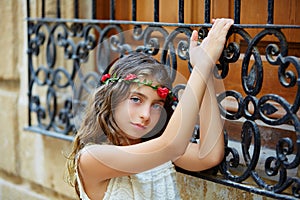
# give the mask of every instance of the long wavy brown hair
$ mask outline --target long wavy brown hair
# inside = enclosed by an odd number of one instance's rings
[[[122,132],[116,123],[113,116],[113,110],[119,103],[127,98],[130,86],[131,85],[123,81],[111,82],[107,84],[103,84],[96,88],[94,92],[90,96],[85,112],[83,120],[73,142],[73,144],[71,152],[67,158],[67,171],[68,169],[67,181],[70,185],[74,186],[78,195],[79,195],[78,186],[75,175],[77,166],[76,160],[76,156],[83,147],[89,144],[94,144],[109,143],[115,145],[130,145],[129,141]],[[135,52],[125,56],[116,61],[109,70],[109,73],[115,76],[124,79],[129,74],[134,74],[141,78],[150,78],[162,86],[168,87],[171,90],[171,82],[168,71],[165,65],[161,64],[157,60],[150,56],[140,52]],[[161,115],[159,122],[153,130],[141,139],[144,141],[157,137],[161,135],[172,113],[171,100],[167,98],[164,106],[165,110]]]

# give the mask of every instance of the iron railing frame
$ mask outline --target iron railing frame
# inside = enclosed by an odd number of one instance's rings
[[[300,162],[300,122],[297,114],[300,104],[300,83],[299,79],[300,69],[300,62],[298,57],[288,55],[288,44],[281,30],[286,29],[300,29],[300,25],[280,24],[274,24],[274,0],[268,0],[268,16],[265,24],[240,24],[241,6],[241,0],[234,0],[234,24],[228,36],[237,34],[243,37],[248,44],[242,64],[242,81],[244,92],[248,95],[244,98],[238,91],[227,91],[217,97],[220,103],[227,97],[234,97],[238,103],[238,110],[234,113],[230,113],[220,106],[221,113],[227,120],[237,120],[245,118],[241,132],[243,153],[243,157],[246,161],[245,171],[238,175],[234,175],[229,171],[241,163],[237,150],[226,143],[225,150],[227,155],[223,162],[211,175],[189,172],[179,169],[178,170],[201,178],[254,193],[280,199],[294,199],[300,197],[300,180],[298,176],[290,177],[286,174],[289,169],[297,169]],[[26,130],[65,140],[72,141],[74,137],[71,132],[76,132],[75,127],[71,120],[74,116],[72,102],[69,98],[65,99],[62,107],[58,111],[56,89],[65,87],[60,84],[61,76],[68,80],[67,86],[74,87],[74,74],[79,72],[79,67],[86,57],[88,52],[95,48],[95,39],[89,30],[94,29],[98,31],[100,36],[104,29],[99,29],[99,25],[106,25],[118,31],[122,31],[121,25],[133,25],[137,40],[144,40],[144,44],[138,48],[142,51],[154,54],[158,50],[155,41],[141,37],[147,35],[146,30],[150,32],[157,31],[166,36],[166,40],[170,39],[171,34],[183,33],[188,39],[191,33],[191,28],[201,30],[199,38],[203,39],[211,26],[210,22],[211,0],[204,0],[204,24],[190,24],[184,23],[184,0],[178,0],[178,23],[159,22],[159,0],[153,0],[154,11],[153,22],[137,21],[136,0],[131,1],[132,11],[130,21],[116,20],[115,15],[115,0],[110,0],[110,19],[104,20],[96,19],[97,0],[91,0],[91,19],[78,19],[80,2],[78,0],[74,0],[74,19],[61,18],[60,0],[56,1],[57,18],[50,18],[45,15],[45,0],[41,0],[41,17],[31,18],[30,0],[27,0],[27,18],[28,38],[28,94],[29,106],[28,125]],[[256,120],[261,120],[267,125],[276,126],[288,123],[294,127],[295,141],[288,137],[282,138],[276,144],[276,156],[269,156],[265,162],[265,171],[270,176],[280,173],[278,180],[275,184],[267,184],[256,172],[256,168],[261,146],[260,141],[260,134]],[[267,46],[265,55],[269,64],[278,66],[279,80],[285,88],[296,87],[297,91],[294,102],[289,104],[284,98],[274,94],[267,94],[260,98],[257,97],[261,89],[263,68],[260,58],[261,54],[257,50],[256,46],[265,36],[272,34],[278,39],[279,46],[271,43]],[[239,46],[235,43],[230,43],[226,47],[218,65],[218,78],[225,78],[229,69],[229,64],[236,62],[240,54]],[[58,46],[64,48],[66,59],[73,61],[73,72],[69,73],[63,69],[55,69],[55,50]],[[268,116],[278,110],[267,101],[275,101],[287,112],[281,119],[273,119]],[[46,66],[41,65],[36,66],[32,59],[40,55],[40,49],[42,45],[46,45]],[[38,93],[32,87],[47,86],[46,105],[42,102]],[[129,50],[128,44],[118,42],[116,51],[122,54]],[[178,56],[183,60],[188,60],[187,42],[182,42],[180,46],[186,54]],[[259,28],[264,30],[253,37],[249,36],[245,29],[254,29]],[[163,48],[161,61],[173,67],[175,61],[168,62],[165,48]],[[256,66],[252,66],[248,74],[248,68],[250,56],[254,56]],[[60,132],[54,121],[58,118],[65,126]],[[253,178],[257,185],[248,185],[243,182],[249,177]],[[286,71],[288,64],[293,65],[297,73]],[[253,104],[255,108],[254,113],[247,112],[249,104]],[[167,33],[163,27],[175,28],[176,32]],[[75,44],[71,38],[77,35],[82,40]],[[57,27],[61,27],[62,31],[55,38],[54,33]],[[38,77],[43,72],[46,78],[43,82]],[[254,147],[253,155],[248,155],[250,146]],[[282,192],[287,188],[291,188],[291,192],[287,194]],[[254,83],[250,83],[249,79],[255,79]],[[36,115],[36,123],[33,119],[32,115]],[[227,143],[229,133],[225,133]],[[45,119],[51,122],[45,125]],[[195,135],[199,134],[195,128]],[[169,46],[165,46],[168,52]],[[179,52],[178,48],[173,50]],[[290,156],[293,155],[292,162]],[[92,75],[95,79],[99,78]]]

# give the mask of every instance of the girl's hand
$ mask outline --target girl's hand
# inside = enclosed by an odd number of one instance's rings
[[[200,51],[200,48],[204,49],[208,55],[214,63],[219,59],[221,54],[223,50],[226,39],[226,36],[231,26],[235,22],[231,19],[215,19],[217,20],[213,20],[213,25],[207,36],[202,42],[200,46],[197,46],[198,38],[198,33],[195,29],[193,32],[190,41],[190,61],[193,66],[196,66],[201,67],[197,65],[202,62],[201,61],[202,58],[198,56],[198,52]]]

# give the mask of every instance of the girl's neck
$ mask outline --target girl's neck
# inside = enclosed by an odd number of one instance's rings
[[[125,146],[141,143],[142,141],[142,139],[140,138],[132,138],[128,137],[125,133],[122,132],[119,136],[118,138],[119,142],[119,146]]]
[[[140,138],[135,138],[137,139],[127,137],[126,134],[122,133],[117,136],[118,137],[117,141],[115,141],[109,140],[111,139],[107,137],[106,139],[109,144],[121,146],[127,146],[137,144],[142,142],[142,139]]]
[[[136,144],[141,143],[141,139],[140,138],[136,139],[133,139],[127,138],[127,142],[126,140],[121,140],[120,143],[121,146],[126,146]]]

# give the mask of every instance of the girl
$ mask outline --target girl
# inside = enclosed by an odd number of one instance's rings
[[[69,157],[68,165],[70,180],[75,186],[77,193],[82,200],[111,199],[181,199],[176,184],[174,165],[190,171],[200,171],[213,167],[222,161],[224,154],[224,143],[222,131],[222,124],[215,96],[212,75],[212,68],[220,56],[223,49],[227,33],[233,23],[232,19],[216,19],[208,35],[198,47],[198,31],[193,31],[190,42],[190,61],[194,68],[190,76],[185,89],[178,104],[171,117],[169,113],[174,98],[170,90],[171,86],[167,71],[163,66],[153,59],[141,53],[133,54],[122,58],[113,65],[109,74],[103,75],[101,80],[102,84],[93,94],[84,119],[74,141],[73,150]],[[189,142],[196,122],[200,114],[200,128],[201,138],[199,144]]]

